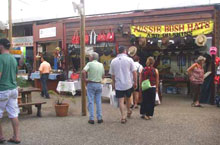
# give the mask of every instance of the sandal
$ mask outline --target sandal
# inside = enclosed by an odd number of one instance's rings
[[[121,119],[121,123],[124,124],[128,121],[125,119]]]
[[[7,142],[16,144],[20,144],[21,142],[21,141],[13,139],[13,138],[9,139]]]
[[[1,139],[0,140],[0,144],[4,144],[6,140],[3,138]]]
[[[142,115],[141,118],[145,120],[150,120],[152,118]]]
[[[197,105],[193,103],[193,104],[190,105],[193,107],[202,107],[202,105],[198,104]]]
[[[131,110],[128,114],[127,112],[127,117],[130,118],[131,118],[132,111]]]

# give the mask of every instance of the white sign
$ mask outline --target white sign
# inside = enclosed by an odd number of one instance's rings
[[[56,37],[56,27],[52,27],[50,28],[40,29],[39,32],[39,38],[45,38]]]
[[[26,37],[16,37],[12,38],[12,47],[26,47],[31,46],[29,47],[33,46],[33,36],[28,36]]]

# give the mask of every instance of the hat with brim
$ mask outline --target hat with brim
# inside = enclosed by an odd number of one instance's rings
[[[205,46],[205,45],[207,41],[207,37],[205,35],[201,34],[202,35],[198,35],[196,38],[195,42],[197,45],[198,46]]]
[[[206,58],[202,56],[199,56],[197,60],[198,61],[206,61]]]
[[[159,51],[154,51],[153,56],[157,57],[161,54],[160,53]]]
[[[138,42],[139,46],[144,47],[145,47],[147,43],[146,40],[147,42],[146,38],[142,37],[139,38],[139,44]]]
[[[133,46],[131,46],[130,48],[129,46],[128,52],[129,56],[133,57],[134,56],[136,55],[137,51],[137,47]]]
[[[167,46],[169,42],[169,38],[170,37],[167,36],[163,37],[161,41],[162,41],[162,45],[165,46]]]
[[[189,35],[188,34],[185,38],[185,43],[186,45],[190,45],[194,43],[194,41],[193,36]]]
[[[111,84],[112,83],[112,79],[108,78],[104,78],[101,83],[106,84]]]
[[[60,51],[60,47],[58,47],[54,48],[58,51]]]

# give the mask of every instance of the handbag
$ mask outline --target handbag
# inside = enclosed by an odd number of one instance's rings
[[[102,31],[102,32],[98,34],[97,41],[98,42],[106,42],[106,37],[107,37],[104,31]]]
[[[142,91],[144,91],[150,88],[151,88],[151,84],[149,79],[145,80],[144,80],[141,85],[142,89]]]
[[[109,42],[114,42],[114,36],[115,38],[114,33],[114,31],[113,33],[111,28],[110,30],[107,34],[106,41]]]
[[[90,42],[90,37],[88,33],[89,32],[86,32],[85,37],[85,43],[87,46]]]
[[[72,44],[78,44],[76,45],[80,44],[80,38],[78,34],[78,32],[74,32],[74,34],[72,38]]]

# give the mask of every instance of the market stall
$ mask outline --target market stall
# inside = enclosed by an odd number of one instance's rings
[[[190,87],[188,77],[186,70],[194,63],[198,56],[203,55],[209,56],[209,49],[212,45],[212,36],[210,35],[213,31],[214,23],[211,19],[207,21],[196,22],[181,24],[157,25],[139,25],[131,26],[131,36],[133,39],[132,44],[139,48],[137,54],[141,59],[141,63],[144,65],[148,56],[154,56],[156,62],[155,67],[159,70],[160,78],[163,83],[163,92],[171,94],[183,94],[187,95],[190,91]]]
[[[38,71],[39,67],[41,63],[40,59],[42,55],[46,56],[46,61],[50,63],[52,70],[53,71],[49,74],[49,78],[47,86],[48,86],[48,90],[52,90],[56,91],[57,86],[59,81],[61,81],[65,80],[67,74],[65,70],[66,66],[65,59],[66,53],[63,41],[63,26],[61,22],[55,22],[57,23],[52,23],[40,25],[35,25],[35,23],[33,27],[34,33],[33,31],[34,43],[34,71],[31,75],[31,79],[34,80],[35,87],[40,88],[41,88],[40,75]]]

